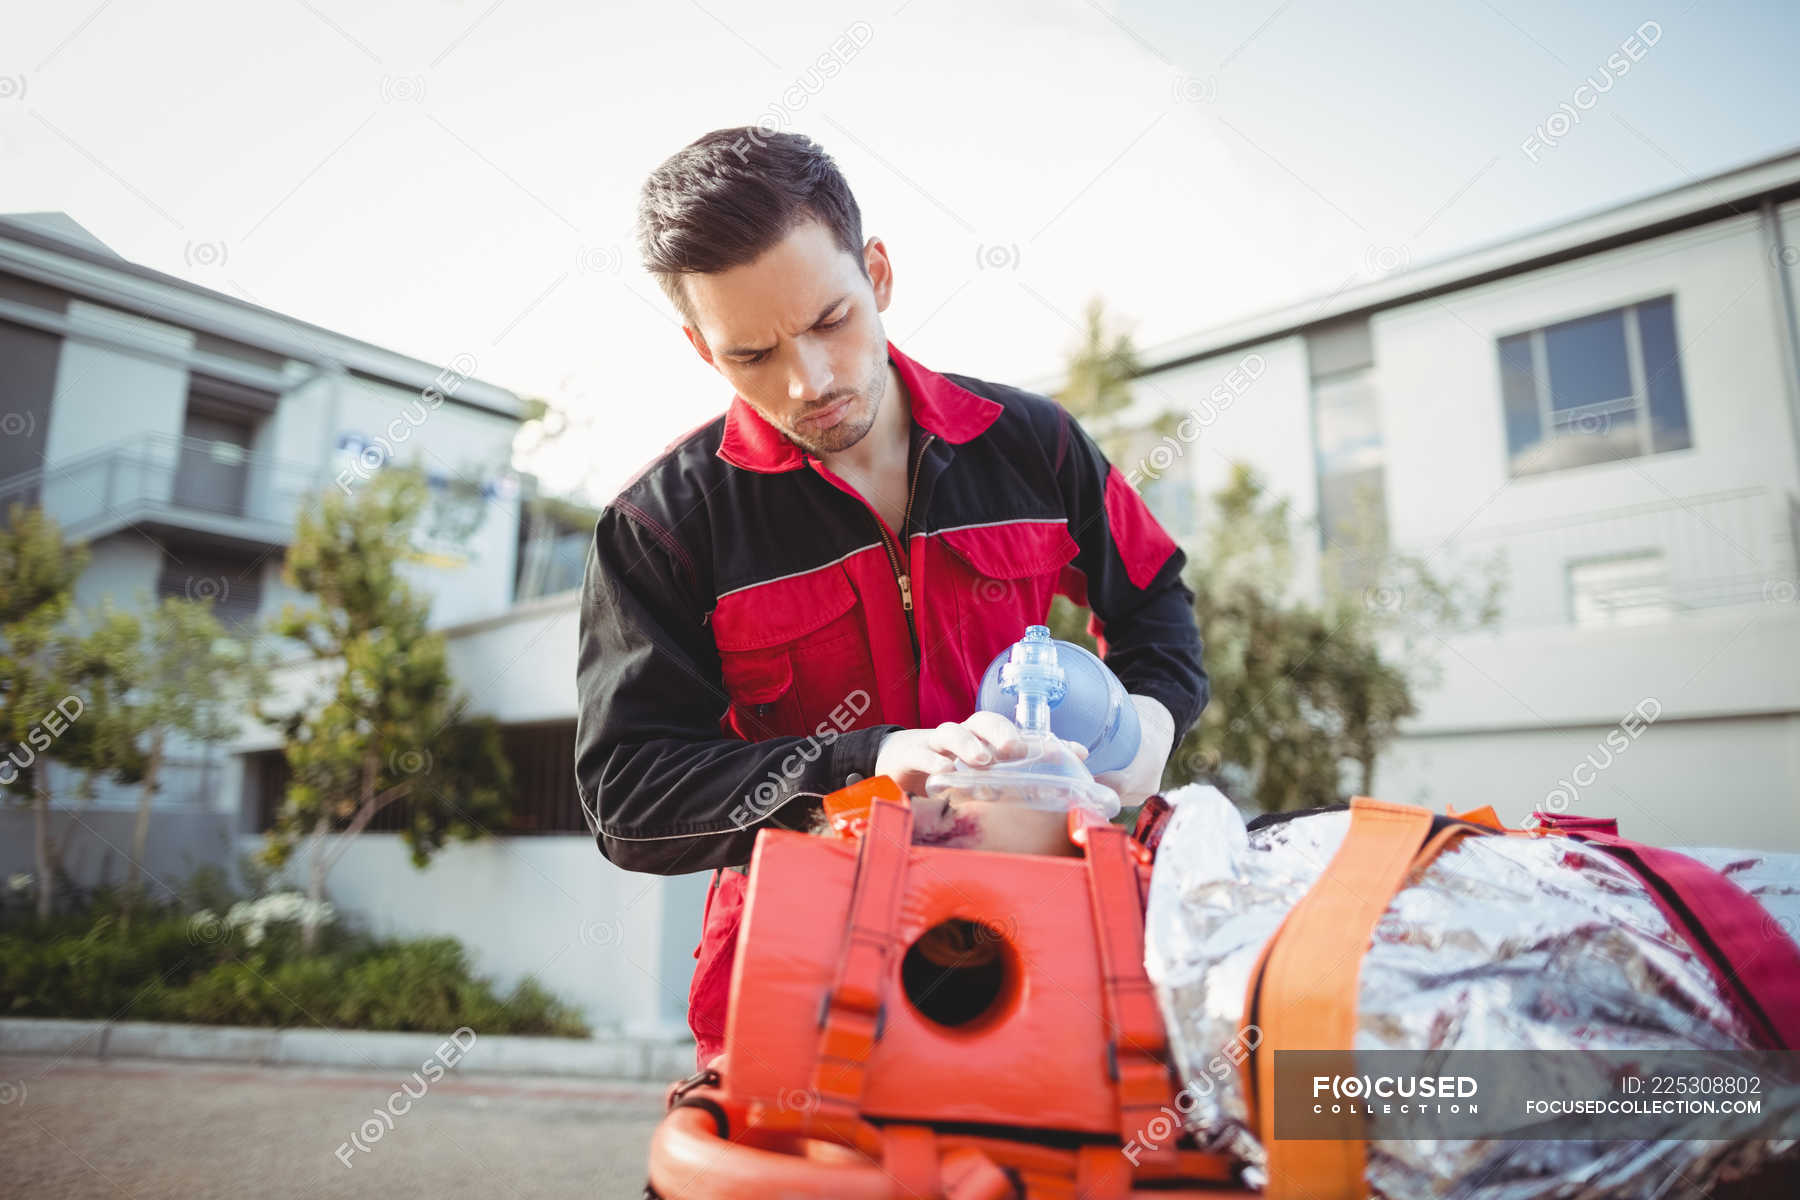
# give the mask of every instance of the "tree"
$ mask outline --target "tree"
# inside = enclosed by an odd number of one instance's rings
[[[284,865],[301,836],[309,839],[308,911],[318,913],[327,874],[361,832],[388,806],[405,801],[408,816],[403,831],[415,865],[422,868],[449,838],[474,838],[506,819],[511,777],[494,721],[465,719],[467,701],[454,696],[445,637],[428,629],[429,598],[419,596],[404,575],[416,527],[427,503],[426,484],[417,471],[391,465],[349,494],[328,490],[301,516],[282,571],[285,582],[315,598],[317,605],[304,611],[289,603],[271,628],[304,647],[325,667],[325,689],[289,713],[273,713],[259,701],[257,716],[283,730],[291,781],[265,848],[265,862]],[[317,927],[309,920],[302,933],[307,949],[314,945]],[[333,829],[340,829],[336,845],[326,845]]]
[[[1292,598],[1292,520],[1286,499],[1271,499],[1252,469],[1235,463],[1229,482],[1214,495],[1210,524],[1188,572],[1212,685],[1212,702],[1172,756],[1165,782],[1172,785],[1198,778],[1213,778],[1269,812],[1336,801],[1348,790],[1372,793],[1377,761],[1404,719],[1415,714],[1415,690],[1435,676],[1435,660],[1423,643],[1444,633],[1489,624],[1496,618],[1500,580],[1490,565],[1455,583],[1420,558],[1365,544],[1354,550],[1362,566],[1383,582],[1356,591],[1333,585],[1338,573],[1328,565],[1322,598],[1316,603]]]
[[[1055,397],[1085,428],[1110,461],[1120,465],[1132,457],[1134,449],[1176,432],[1181,420],[1181,413],[1164,410],[1134,415],[1134,384],[1142,370],[1131,334],[1116,328],[1118,322],[1108,316],[1103,300],[1095,296],[1085,308],[1081,338],[1069,357],[1063,387]]]
[[[240,715],[268,690],[267,664],[257,655],[249,639],[231,636],[211,611],[211,597],[195,600],[167,596],[149,615],[141,630],[120,645],[115,674],[130,682],[132,703],[124,715],[127,735],[135,747],[141,738],[148,741],[129,858],[122,924],[128,927],[139,896],[141,865],[147,854],[153,805],[172,738],[204,743],[224,742],[238,731]]]
[[[104,772],[125,783],[141,778],[143,763],[131,743],[122,720],[124,682],[120,677],[121,649],[135,634],[135,618],[109,611],[96,629],[84,637],[67,628],[75,584],[90,559],[85,545],[65,546],[58,525],[39,508],[13,504],[0,534],[0,734],[9,752],[0,767],[0,788],[33,806],[37,916],[51,916],[58,861],[49,823],[48,762],[54,760],[93,776]]]
[[[1095,297],[1086,306],[1081,340],[1068,359],[1064,385],[1055,398],[1087,427],[1110,460],[1120,448],[1118,439],[1123,416],[1132,403],[1132,382],[1141,369],[1130,334],[1111,330],[1102,299]]]

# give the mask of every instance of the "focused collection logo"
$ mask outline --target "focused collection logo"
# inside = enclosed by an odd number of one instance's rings
[[[1313,1075],[1311,1091],[1314,1114],[1349,1115],[1440,1113],[1479,1113],[1479,1105],[1473,1101],[1478,1092],[1478,1080],[1468,1075],[1331,1075]]]

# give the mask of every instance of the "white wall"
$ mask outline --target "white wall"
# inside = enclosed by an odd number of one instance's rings
[[[1454,532],[1471,539],[1487,529],[1754,485],[1792,492],[1799,483],[1784,396],[1779,329],[1768,283],[1771,273],[1752,213],[1384,312],[1371,319],[1388,466],[1387,489],[1392,536],[1399,545],[1434,545]],[[1675,294],[1676,324],[1693,446],[1689,449],[1509,480],[1496,345],[1499,337],[1669,293]]]
[[[1420,711],[1380,764],[1374,791],[1387,799],[1463,808],[1489,803],[1514,822],[1542,804],[1589,757],[1606,760],[1605,737],[1632,708],[1649,699],[1660,714],[1579,796],[1572,810],[1620,816],[1627,834],[1655,842],[1800,849],[1800,620],[1788,503],[1799,488],[1773,271],[1754,213],[1373,314],[1374,371],[1383,424],[1389,525],[1396,546],[1435,553],[1431,565],[1454,578],[1497,547],[1510,553],[1509,612],[1499,631],[1422,643],[1438,664],[1436,679],[1417,690]],[[1502,336],[1672,292],[1693,445],[1691,449],[1510,480],[1496,350]],[[1231,458],[1247,459],[1304,518],[1316,512],[1310,393],[1302,341],[1292,338],[1257,348],[1270,365],[1265,377],[1204,429],[1194,467],[1203,489],[1216,488]],[[1622,552],[1653,542],[1672,564],[1739,576],[1734,603],[1632,628],[1576,628],[1567,617],[1567,562],[1573,545],[1609,545]],[[1138,403],[1176,412],[1191,408],[1243,355],[1235,352],[1144,380]],[[1800,245],[1800,205],[1785,212],[1789,243]]]
[[[341,370],[324,369],[310,375],[282,395],[275,411],[258,432],[255,447],[257,452],[283,461],[323,465],[330,460],[334,409],[340,389]]]
[[[1521,818],[1559,788],[1569,791],[1577,765],[1596,776],[1573,810],[1621,817],[1625,833],[1655,842],[1800,849],[1800,609],[1792,601],[1794,554],[1786,507],[1798,481],[1771,269],[1752,214],[1380,314],[1373,323],[1388,456],[1389,517],[1399,543],[1432,548],[1449,538],[1440,568],[1499,546],[1509,551],[1508,609],[1516,617],[1563,612],[1571,548],[1660,549],[1673,568],[1734,577],[1743,602],[1636,628],[1580,629],[1564,624],[1452,639],[1438,650],[1442,682],[1421,692],[1421,712],[1392,751],[1375,790],[1391,798],[1465,807],[1490,802],[1510,821]],[[1686,450],[1509,480],[1495,344],[1500,336],[1672,292],[1693,446]],[[1629,710],[1647,699],[1662,709],[1661,716],[1602,772],[1590,768],[1608,759],[1604,737]],[[1606,521],[1556,529],[1583,514],[1616,513]]]
[[[1461,811],[1491,803],[1504,821],[1515,826],[1536,808],[1548,807],[1579,815],[1618,818],[1621,835],[1661,846],[1724,846],[1800,853],[1800,715],[1788,714],[1709,720],[1656,719],[1634,741],[1616,724],[1531,728],[1401,739],[1378,765],[1374,793],[1387,800]],[[1626,748],[1612,753],[1606,737],[1624,734]]]
[[[90,559],[88,567],[76,581],[74,599],[76,609],[83,614],[95,617],[103,600],[109,600],[118,608],[136,610],[142,594],[153,596],[162,561],[162,552],[154,543],[134,532],[124,531],[97,540],[89,544]]]
[[[1542,628],[1450,638],[1439,653],[1440,681],[1419,692],[1420,712],[1379,765],[1374,792],[1385,799],[1462,809],[1491,803],[1505,820],[1517,822],[1562,787],[1567,812],[1621,818],[1623,833],[1659,844],[1723,845],[1800,851],[1800,670],[1800,606],[1788,603],[1722,608],[1666,624],[1614,629]],[[1630,749],[1608,756],[1606,736],[1624,728]],[[1586,760],[1592,785],[1571,774]],[[1634,710],[1651,720],[1626,720]]]
[[[490,716],[504,725],[573,718],[577,708],[574,665],[578,628],[578,594],[571,592],[528,602],[493,616],[445,628],[448,666],[457,690],[471,698],[470,716]],[[319,692],[334,669],[309,659],[290,660],[271,674],[274,692],[269,704],[273,711],[287,711],[307,696]],[[275,746],[274,735],[246,718],[232,749],[239,752]]]
[[[1782,248],[1776,252],[1781,265],[1779,272],[1769,275],[1771,289],[1778,303],[1781,299],[1780,285],[1785,281],[1787,295],[1795,306],[1800,306],[1800,201],[1792,201],[1776,209],[1776,221]],[[1794,442],[1796,455],[1800,457],[1800,379],[1793,379],[1793,390],[1787,398],[1791,425],[1795,426]],[[1800,323],[1791,332],[1796,339],[1800,339]]]
[[[134,345],[163,354],[183,355],[192,348],[193,334],[188,330],[72,299],[67,310],[71,329],[64,340],[55,385],[45,457],[50,467],[93,449],[145,434],[179,435],[186,406],[187,372],[183,366],[131,350]]]
[[[347,432],[384,445],[395,463],[415,465],[425,473],[487,484],[503,477],[509,465],[517,423],[509,418],[472,409],[451,400],[427,402],[419,392],[347,375],[339,379],[340,396],[333,410],[331,444]],[[433,596],[432,621],[439,626],[498,613],[512,603],[520,501],[515,491],[488,500],[480,524],[465,542],[424,545],[430,561],[413,565],[408,575]],[[344,481],[352,488],[368,474],[352,470],[346,476],[344,463],[336,463],[329,478]]]
[[[1795,560],[1787,524],[1787,498],[1800,490],[1800,473],[1784,388],[1784,362],[1771,271],[1754,213],[1373,314],[1374,378],[1383,426],[1390,535],[1397,547],[1440,552],[1439,567],[1463,567],[1532,526],[1633,507],[1659,510],[1612,534],[1628,549],[1649,532],[1680,552],[1677,539],[1711,540],[1706,561],[1742,574],[1786,578]],[[1499,337],[1672,292],[1693,446],[1689,449],[1515,479],[1509,478],[1497,355]],[[1304,339],[1292,337],[1253,348],[1269,365],[1264,377],[1208,422],[1196,443],[1191,472],[1202,493],[1218,488],[1232,459],[1251,462],[1302,521],[1316,517],[1317,493]],[[1232,352],[1137,381],[1139,412],[1204,410],[1205,397],[1249,352]],[[1518,610],[1562,612],[1566,578],[1561,559],[1536,561],[1515,560],[1509,594]],[[1800,246],[1800,206],[1788,206],[1788,236]]]
[[[1225,484],[1232,460],[1245,460],[1258,468],[1273,492],[1293,498],[1297,514],[1310,516],[1316,509],[1316,483],[1311,441],[1308,371],[1303,339],[1290,337],[1242,351],[1215,357],[1133,381],[1137,410],[1198,413],[1201,432],[1187,453],[1193,456],[1193,476],[1201,490],[1210,492]],[[1253,354],[1264,362],[1263,375],[1226,402],[1212,398],[1212,393]]]
[[[159,899],[173,898],[200,868],[213,867],[230,872],[237,843],[235,817],[198,806],[157,807],[149,830],[140,883]],[[50,835],[65,873],[86,885],[122,886],[127,878],[136,817],[134,809],[101,803],[75,808],[54,805],[49,816]],[[35,874],[35,815],[29,807],[18,803],[0,804],[0,880],[17,873]],[[60,777],[52,786],[63,786]]]
[[[579,1007],[597,1032],[616,1031],[653,1036],[686,1036],[685,1013],[708,875],[662,877],[628,873],[605,860],[591,839],[579,836],[497,838],[449,845],[422,871],[414,868],[399,834],[362,834],[327,877],[330,901],[368,933],[390,937],[454,936],[469,949],[475,969],[508,990],[529,974],[560,998]],[[306,879],[304,853],[290,863],[290,879]],[[260,840],[245,837],[242,849],[253,852]]]
[[[509,724],[572,717],[578,708],[574,669],[579,622],[577,593],[565,593],[519,605],[496,617],[449,628],[449,664],[454,675],[473,698],[473,711]]]
[[[304,493],[321,484],[332,485],[342,465],[333,449],[344,432],[391,437],[400,462],[417,459],[427,471],[491,482],[508,464],[517,421],[448,400],[428,406],[418,391],[329,370],[307,374],[299,368],[287,372],[296,382],[255,432],[252,449],[260,458],[249,482],[249,500],[259,503],[273,486],[285,503],[268,515],[284,523],[294,518]],[[45,506],[66,525],[103,513],[109,506],[104,463],[74,474],[53,472],[72,458],[111,446],[129,450],[134,440],[148,435],[177,436],[183,431],[194,337],[189,330],[74,299],[69,306],[70,332],[62,344],[45,452],[52,473],[46,486]],[[433,622],[446,624],[502,612],[512,601],[520,501],[510,492],[486,503],[480,526],[463,547],[436,546],[431,561],[413,566],[412,577],[433,597]],[[278,554],[264,577],[265,614],[298,597],[279,584]],[[144,484],[121,462],[114,501],[143,494]],[[171,477],[164,465],[143,477],[165,490]],[[117,580],[109,579],[99,586],[112,591]]]
[[[1800,605],[1789,602],[1719,608],[1661,624],[1596,630],[1569,626],[1465,635],[1447,638],[1438,655],[1442,680],[1421,693],[1422,713],[1406,726],[1411,731],[1438,733],[1608,723],[1647,696],[1656,698],[1672,716],[1708,717],[1800,711]]]
[[[1182,453],[1170,473],[1183,472],[1201,496],[1201,519],[1206,520],[1206,498],[1226,484],[1233,462],[1244,462],[1256,468],[1271,496],[1289,498],[1296,520],[1310,523],[1316,516],[1318,500],[1311,423],[1310,387],[1304,339],[1293,336],[1134,380],[1134,412],[1146,415],[1159,411],[1195,415],[1187,430],[1200,430],[1190,442],[1176,437]],[[1297,531],[1295,543],[1298,586],[1305,590],[1316,584],[1317,539],[1305,531]],[[1239,372],[1260,370],[1262,374],[1246,387],[1232,385]],[[1119,470],[1129,473],[1133,463],[1116,463]],[[1259,360],[1257,367],[1244,366],[1251,359]]]
[[[685,1037],[686,996],[699,935],[708,875],[662,877],[626,872],[607,861],[589,836],[508,837],[448,846],[424,872],[413,869],[399,835],[365,833],[334,868],[328,883],[329,899],[362,927],[384,936],[454,935],[464,942],[479,969],[509,988],[524,974],[535,974],[552,992],[581,1007],[595,1028]],[[573,669],[579,598],[565,593],[450,629],[449,663],[458,690],[472,697],[472,712],[509,724],[570,717],[577,711]],[[316,663],[295,663],[276,674],[279,712],[318,687],[326,672]],[[272,734],[246,724],[239,750],[272,746]],[[297,858],[289,878],[304,880],[304,865]],[[253,852],[261,839],[246,836],[241,847]]]
[[[181,433],[188,379],[185,368],[135,348],[167,354],[185,352],[192,344],[191,332],[73,299],[69,305],[70,332],[62,342],[45,446],[46,476],[40,503],[64,528],[103,515],[115,503],[131,497],[164,493],[170,484],[166,472],[134,473],[129,463],[92,463],[66,471],[57,470],[69,461],[109,445],[130,446],[131,439],[148,435],[176,435]],[[108,471],[115,471],[116,500],[108,499]]]

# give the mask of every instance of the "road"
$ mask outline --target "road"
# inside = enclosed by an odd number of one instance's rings
[[[11,1057],[0,1062],[0,1197],[70,1200],[218,1200],[361,1197],[491,1200],[503,1197],[637,1200],[643,1193],[646,1143],[661,1111],[666,1085],[446,1074],[417,1096],[389,1100],[403,1082],[420,1092],[414,1073]],[[403,1110],[390,1127],[373,1113],[379,1107]],[[353,1134],[368,1144],[365,1151],[351,1144]]]
[[[666,1085],[451,1074],[431,1083],[418,1098],[391,1099],[403,1082],[420,1091],[413,1073],[19,1057],[0,1059],[0,1200],[330,1200],[379,1196],[386,1200],[552,1200],[641,1200],[648,1138],[660,1114]],[[1800,1163],[1761,1179],[1701,1190],[1684,1186],[1668,1193],[1683,1200],[1770,1200],[1800,1196]],[[373,1112],[388,1106],[406,1108],[388,1128]],[[368,1143],[366,1151],[351,1144],[352,1134]]]

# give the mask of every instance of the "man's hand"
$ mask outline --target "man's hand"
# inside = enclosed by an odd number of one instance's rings
[[[1160,790],[1162,775],[1173,746],[1173,718],[1161,701],[1147,696],[1132,693],[1129,698],[1137,708],[1141,732],[1139,748],[1132,762],[1118,770],[1097,775],[1096,781],[1118,792],[1123,809],[1139,805]]]
[[[883,739],[879,746],[873,774],[892,776],[905,793],[924,795],[927,776],[949,768],[956,760],[982,767],[1023,756],[1027,748],[1021,731],[1011,719],[998,713],[979,711],[963,722],[945,722],[934,728],[895,731]],[[1087,757],[1086,747],[1066,740],[1062,742],[1079,758]]]
[[[905,793],[924,795],[926,776],[948,769],[957,760],[976,766],[988,766],[996,761],[1021,757],[1027,749],[1017,725],[1002,715],[981,710],[962,722],[945,722],[934,728],[902,730],[889,734],[879,745],[873,774],[892,776]]]

